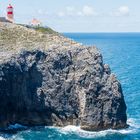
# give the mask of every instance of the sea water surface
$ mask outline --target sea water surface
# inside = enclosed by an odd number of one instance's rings
[[[122,85],[124,95],[127,106],[128,123],[130,126],[129,128],[120,130],[109,130],[98,132],[89,132],[81,130],[79,127],[72,126],[68,126],[63,128],[48,127],[44,127],[34,128],[19,132],[16,134],[1,134],[0,140],[6,139],[11,140],[67,140],[140,140],[140,33],[65,33],[64,36],[68,37],[85,45],[97,46],[101,52],[103,56],[104,62],[110,65],[112,72],[116,74]]]

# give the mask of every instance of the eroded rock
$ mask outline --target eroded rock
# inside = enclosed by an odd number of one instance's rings
[[[29,50],[25,48],[23,43],[24,51],[20,51],[15,53],[12,52],[11,56],[1,62],[0,67],[0,126],[4,127],[10,124],[18,123],[29,126],[42,125],[57,126],[76,125],[80,125],[82,129],[93,131],[102,130],[110,128],[117,129],[126,127],[127,116],[126,115],[126,107],[121,86],[115,75],[111,74],[111,71],[108,65],[103,64],[102,56],[95,47],[76,46],[74,45],[56,47],[48,47],[44,50],[35,48]],[[22,49],[22,44],[19,45]],[[48,39],[47,35],[44,35]]]

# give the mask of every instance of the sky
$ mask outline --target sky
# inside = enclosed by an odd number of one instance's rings
[[[41,21],[44,26],[48,26],[59,32],[140,32],[140,0],[0,0],[0,16],[5,16],[6,14],[6,8],[9,3],[11,3],[14,7],[14,17],[16,22],[19,23],[24,23],[29,24],[30,21],[34,18],[35,18]]]

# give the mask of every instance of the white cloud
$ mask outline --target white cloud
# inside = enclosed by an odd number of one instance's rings
[[[82,14],[85,16],[92,16],[96,15],[96,13],[93,9],[92,7],[88,6],[84,6],[82,10]]]
[[[86,6],[84,6],[80,9],[76,9],[75,7],[71,6],[66,7],[64,11],[63,12],[59,12],[56,14],[60,17],[67,16],[94,16],[99,15],[94,11],[93,7],[85,5]]]
[[[119,13],[124,16],[128,16],[129,14],[129,7],[127,6],[123,6],[119,8]]]
[[[123,6],[119,7],[116,11],[111,14],[111,15],[116,16],[129,16],[130,14],[130,10],[128,6]]]

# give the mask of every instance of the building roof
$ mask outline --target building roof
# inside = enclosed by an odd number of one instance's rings
[[[41,25],[41,22],[38,20],[34,18],[33,20],[32,18],[32,22],[31,20],[30,24],[35,26],[40,25]]]

